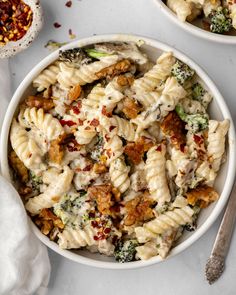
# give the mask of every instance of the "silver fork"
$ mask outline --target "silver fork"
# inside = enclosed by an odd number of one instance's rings
[[[220,277],[224,270],[225,262],[230,245],[231,239],[233,232],[236,216],[236,181],[231,193],[224,215],[217,234],[210,257],[206,263],[205,272],[206,277],[209,283],[212,284]]]

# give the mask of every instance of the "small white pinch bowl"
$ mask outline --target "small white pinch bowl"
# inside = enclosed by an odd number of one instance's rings
[[[28,5],[31,9],[33,13],[33,16],[32,23],[25,35],[20,39],[17,41],[11,41],[6,44],[7,45],[1,46],[0,47],[0,58],[7,58],[12,56],[16,54],[29,47],[40,31],[43,25],[43,14],[41,5],[39,0],[23,0],[24,3]]]
[[[235,35],[225,35],[213,33],[208,31],[204,30],[201,26],[200,20],[197,20],[192,23],[190,23],[186,21],[184,22],[178,19],[177,15],[170,9],[167,6],[162,0],[154,0],[159,8],[167,17],[172,22],[183,29],[185,31],[191,34],[209,41],[212,41],[224,44],[236,44],[236,29],[234,33],[233,34]]]
[[[199,217],[198,224],[198,228],[193,232],[186,232],[183,236],[172,250],[168,257],[172,257],[183,251],[196,241],[207,231],[217,218],[227,202],[229,196],[234,182],[236,161],[235,134],[233,122],[228,108],[223,98],[213,82],[203,70],[194,62],[190,58],[171,47],[154,40],[139,36],[117,34],[109,35],[95,36],[75,41],[63,47],[62,50],[77,47],[85,46],[100,42],[115,42],[119,41],[126,42],[134,42],[138,44],[143,44],[140,48],[154,61],[164,51],[172,51],[174,55],[194,69],[207,89],[211,92],[214,98],[210,106],[209,110],[211,117],[218,120],[222,120],[226,118],[230,119],[230,126],[226,148],[227,156],[226,161],[222,167],[215,183],[215,186],[220,195],[220,199],[202,211]],[[0,144],[1,166],[3,176],[11,182],[10,169],[8,162],[9,134],[12,119],[18,108],[19,103],[30,93],[32,93],[32,80],[46,67],[52,63],[58,58],[59,50],[57,50],[44,59],[29,72],[17,89],[10,103],[4,119]],[[163,260],[158,256],[146,261],[138,261],[120,264],[115,261],[114,258],[106,257],[102,255],[91,253],[85,250],[62,250],[56,243],[49,240],[49,238],[42,234],[38,228],[31,221],[32,230],[41,241],[50,248],[59,254],[76,262],[95,267],[113,269],[134,269],[159,263]]]

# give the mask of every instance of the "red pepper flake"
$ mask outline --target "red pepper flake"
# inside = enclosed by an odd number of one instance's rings
[[[83,167],[83,171],[90,171],[92,167],[91,165],[87,165],[84,169]]]
[[[115,126],[110,126],[109,129],[110,132],[117,127]]]
[[[91,223],[92,227],[97,228],[98,226],[98,225],[97,221],[94,221],[94,219]]]
[[[99,240],[98,236],[95,236],[93,237],[95,241],[98,241]]]
[[[108,117],[112,117],[112,114],[109,112],[107,112],[106,106],[103,106],[102,109],[102,113],[103,115]]]
[[[54,25],[55,28],[60,28],[61,26],[62,25],[57,22],[55,22]]]
[[[105,138],[107,142],[110,140],[110,137],[106,134],[105,133]]]
[[[72,5],[72,1],[67,1],[65,5],[66,7],[70,8]]]
[[[162,150],[162,148],[160,144],[156,149],[157,151],[161,152]]]
[[[97,127],[99,125],[99,121],[98,120],[94,118],[90,123],[91,126]]]
[[[72,106],[72,111],[75,112],[73,113],[77,115],[80,114],[80,110],[78,106]]]
[[[69,152],[72,152],[77,151],[81,148],[80,147],[78,143],[75,139],[72,139],[68,145],[67,146]]]
[[[95,218],[95,213],[93,212],[89,212],[89,218]]]
[[[111,228],[105,228],[104,232],[105,234],[109,234],[111,232]]]
[[[200,145],[202,142],[203,144],[203,138],[202,137],[195,134],[194,135],[193,137],[195,142],[196,143]]]
[[[59,120],[62,126],[65,126],[66,125],[70,127],[74,125],[76,125],[76,123],[71,120],[66,120],[60,119],[62,120]]]
[[[98,232],[97,235],[99,240],[105,239],[106,238],[103,232]]]

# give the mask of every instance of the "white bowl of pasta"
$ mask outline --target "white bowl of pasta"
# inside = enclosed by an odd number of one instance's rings
[[[214,222],[226,203],[232,188],[235,174],[235,133],[230,113],[221,95],[214,84],[202,69],[186,56],[174,49],[157,41],[143,37],[117,34],[91,37],[74,42],[51,54],[38,64],[25,78],[16,91],[11,101],[4,120],[1,139],[1,165],[3,176],[16,186],[32,221],[32,230],[43,243],[61,255],[80,263],[102,268],[121,269],[138,268],[160,262],[166,257],[174,256],[188,247],[204,234]]]
[[[179,1],[171,0],[166,1],[160,0],[155,0],[157,4],[160,9],[172,22],[186,31],[198,37],[206,39],[211,41],[228,44],[236,44],[236,5],[231,1],[222,1],[218,0],[214,1],[208,0],[177,0]]]

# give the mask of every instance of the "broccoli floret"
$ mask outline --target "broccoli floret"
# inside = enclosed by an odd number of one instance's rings
[[[30,170],[30,175],[29,173],[30,177],[31,185],[34,192],[39,192],[40,190],[40,185],[43,184],[42,178],[39,176],[35,175],[35,173],[31,171]]]
[[[97,140],[96,144],[94,148],[91,152],[91,158],[95,161],[99,161],[103,151],[104,141],[102,136],[99,136],[97,139]]]
[[[227,8],[219,7],[219,8],[211,13],[209,17],[210,19],[210,28],[211,32],[215,33],[222,34],[229,31],[232,27],[232,20],[229,15],[229,11]]]
[[[201,207],[195,206],[191,209],[193,209],[194,213],[192,217],[192,221],[191,223],[187,223],[184,227],[184,229],[191,232],[195,230],[196,230],[197,226],[197,222],[198,216],[200,212],[201,209],[199,208]]]
[[[193,95],[193,99],[197,100],[201,102],[202,97],[203,97],[206,92],[206,91],[202,86],[200,83],[195,83],[192,87]]]
[[[135,260],[136,248],[138,245],[138,244],[137,240],[130,240],[124,241],[120,240],[116,245],[114,255],[116,260],[121,263],[128,262]]]
[[[81,191],[79,195],[77,194],[72,195],[68,194],[66,194],[61,198],[60,202],[54,205],[54,214],[61,218],[62,222],[66,225],[70,225],[74,228],[80,221],[80,218],[77,218],[80,216],[79,211],[83,206],[85,210],[86,210],[86,192],[82,191]],[[82,218],[81,217],[81,221],[84,222],[86,221]],[[83,212],[84,215],[88,212]]]
[[[188,129],[192,131],[194,133],[196,133],[207,128],[208,126],[208,115],[206,114],[202,114],[198,113],[196,114],[186,114],[182,106],[178,104],[175,109],[176,113],[179,115],[180,119],[187,123],[188,127]]]
[[[176,78],[179,84],[183,85],[184,83],[192,78],[195,72],[193,69],[192,69],[186,64],[178,60],[177,61],[173,66],[171,70],[172,75]]]
[[[196,133],[205,129],[208,127],[208,120],[209,122],[208,115],[206,114],[189,114],[191,115],[187,115],[186,123],[188,124],[189,130],[190,130],[194,133]]]
[[[178,115],[182,121],[186,122],[187,114],[185,112],[183,107],[179,104],[177,104],[175,108],[175,110]]]
[[[205,90],[201,84],[197,82],[192,87],[192,91],[193,99],[198,101],[204,106],[205,110],[212,99],[212,96]]]
[[[64,51],[60,50],[59,53],[59,60],[62,61],[77,64],[87,64],[91,62],[92,62],[92,60],[86,53],[83,49],[79,48],[72,48],[74,49],[69,49]]]
[[[99,51],[95,49],[85,49],[86,52],[88,56],[89,56],[96,59],[101,59],[99,58],[107,56],[111,55],[111,54],[104,52]]]

